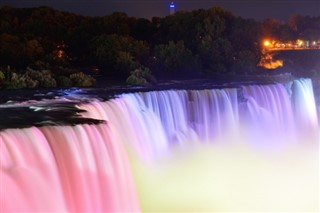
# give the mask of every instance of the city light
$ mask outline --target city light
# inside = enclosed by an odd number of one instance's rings
[[[309,40],[304,40],[301,38],[300,38],[296,40],[281,41],[277,40],[271,40],[273,41],[268,40],[264,40],[262,43],[264,50],[272,51],[277,50],[275,51],[282,50],[303,50],[320,49],[320,39],[311,41]]]
[[[264,46],[266,47],[270,46],[270,41],[266,40],[264,42]]]

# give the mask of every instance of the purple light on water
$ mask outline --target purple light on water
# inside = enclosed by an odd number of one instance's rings
[[[0,203],[4,204],[1,210],[13,212],[19,211],[108,212],[139,212],[141,207],[142,212],[182,212],[187,210],[206,211],[256,211],[258,206],[261,211],[298,211],[318,212],[318,170],[319,148],[318,144],[319,128],[313,91],[312,82],[308,79],[301,79],[285,84],[258,85],[244,86],[239,90],[235,88],[192,90],[170,90],[132,93],[120,95],[116,98],[105,101],[94,99],[76,106],[84,111],[80,116],[108,121],[100,125],[52,126],[0,130],[0,176],[3,193],[0,192]],[[83,94],[72,90],[65,92],[67,96],[71,96],[70,100],[83,100]],[[41,110],[42,104],[27,102],[33,110]],[[106,201],[105,197],[113,197]]]

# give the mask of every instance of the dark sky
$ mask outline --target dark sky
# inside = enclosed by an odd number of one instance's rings
[[[287,21],[291,15],[296,14],[315,16],[320,16],[320,0],[238,0],[175,0],[176,10],[189,10],[203,8],[209,8],[215,6],[221,6],[232,13],[237,16],[241,16],[245,18],[253,18],[257,20],[261,20],[267,18],[275,18]],[[50,6],[60,10],[67,11],[90,16],[99,16],[108,15],[115,11],[119,11],[124,12],[131,16],[149,18],[155,16],[165,16],[169,14],[169,8],[170,0],[0,0],[0,6],[9,5],[19,7]]]

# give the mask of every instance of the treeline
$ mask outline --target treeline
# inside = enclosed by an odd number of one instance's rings
[[[260,22],[235,16],[231,13],[221,8],[216,7],[206,10],[202,9],[178,12],[174,15],[161,18],[155,17],[150,20],[139,18],[129,17],[124,13],[117,12],[107,16],[99,17],[89,17],[58,11],[48,7],[22,9],[7,7],[1,7],[0,12],[0,67],[6,67],[10,66],[18,70],[24,69],[28,66],[38,70],[37,66],[66,67],[76,68],[98,66],[102,76],[115,79],[127,79],[131,73],[149,73],[148,69],[158,78],[187,78],[231,73],[244,74],[256,71],[256,65],[259,61],[262,47],[261,43],[264,38],[275,39],[281,41],[300,39],[310,40],[319,39],[320,31],[320,17],[305,17],[294,14],[287,23],[271,19]]]

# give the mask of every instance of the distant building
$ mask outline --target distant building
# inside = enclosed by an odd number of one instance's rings
[[[175,6],[174,2],[171,2],[170,6],[169,4],[170,11],[170,15],[174,15],[175,11]]]

